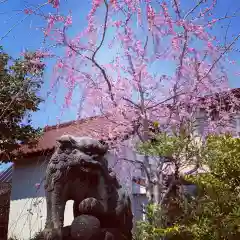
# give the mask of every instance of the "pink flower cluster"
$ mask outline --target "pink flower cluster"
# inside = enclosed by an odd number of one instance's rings
[[[33,10],[30,8],[26,8],[28,9],[24,9],[24,13],[28,15],[29,15],[33,14]]]
[[[39,190],[41,186],[41,184],[40,183],[36,183],[35,186],[36,189]]]
[[[49,0],[49,2],[54,8],[58,8],[60,5],[60,0]]]
[[[95,13],[100,6],[103,2],[103,0],[93,0],[92,3],[92,8],[89,14],[88,18],[90,19]]]
[[[79,86],[81,90],[81,104],[84,115],[103,114],[109,114],[117,116],[110,120],[117,122],[120,127],[110,130],[109,135],[113,135],[117,132],[132,126],[132,118],[142,124],[145,120],[149,121],[162,119],[164,123],[180,127],[183,122],[187,124],[193,120],[195,114],[198,110],[199,99],[206,95],[215,93],[224,90],[229,84],[222,67],[231,61],[218,57],[222,54],[216,46],[216,42],[210,31],[212,24],[216,23],[218,18],[202,20],[212,12],[216,4],[215,0],[210,3],[206,1],[198,8],[194,9],[192,16],[183,17],[188,11],[180,4],[181,0],[169,1],[111,0],[107,1],[101,0],[93,0],[91,9],[87,17],[87,25],[73,37],[66,33],[65,39],[67,43],[63,41],[63,29],[73,24],[71,15],[50,14],[47,18],[46,36],[50,37],[58,44],[64,45],[64,55],[58,58],[55,67],[55,79],[66,86],[65,107],[71,106],[75,87]],[[210,117],[211,104],[219,104],[211,99],[204,102],[202,106]],[[222,110],[221,125],[228,120]],[[217,128],[220,124],[211,124],[211,129]],[[36,59],[41,59],[41,53],[37,54]],[[55,1],[55,5],[59,7],[59,1]],[[108,8],[108,16],[103,15]]]
[[[70,15],[69,14],[66,18],[65,22],[65,26],[69,26],[72,25],[72,16]]]

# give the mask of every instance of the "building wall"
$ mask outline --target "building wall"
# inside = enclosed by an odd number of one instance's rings
[[[207,125],[207,114],[202,110],[200,110],[197,115],[195,124],[196,130],[195,128],[195,133],[200,136],[203,134],[206,129]],[[229,127],[233,130],[233,134],[235,137],[239,137],[240,135],[240,112],[235,112],[237,113],[232,114],[230,121],[227,127]]]
[[[17,237],[21,239],[28,239],[33,236],[36,232],[40,231],[44,225],[46,216],[45,197],[43,183],[38,190],[35,185],[38,183],[42,183],[44,175],[46,169],[47,159],[40,158],[32,159],[27,162],[19,164],[17,161],[14,165],[14,168],[12,180],[12,190],[11,195],[10,210],[8,230],[8,237]]]
[[[20,163],[15,162],[12,181],[12,188],[10,208],[8,231],[8,237],[16,237],[19,239],[29,239],[44,228],[46,217],[46,204],[44,187],[44,183],[43,179],[45,175],[46,168],[49,158],[37,157],[39,158],[30,159]],[[110,166],[114,169],[121,184],[130,194],[132,202],[132,206],[134,217],[135,215],[137,220],[141,215],[138,208],[140,198],[144,198],[143,194],[133,197],[132,192],[139,193],[144,191],[139,189],[141,188],[135,186],[133,190],[131,176],[136,173],[135,166],[134,166],[128,162],[122,161],[117,161],[114,154],[110,153],[108,157]],[[64,225],[70,225],[73,219],[73,213],[72,211],[73,201],[68,201],[65,210]],[[122,150],[124,156],[129,159],[133,157],[130,151],[125,149],[126,150]],[[38,187],[39,183],[41,187]]]

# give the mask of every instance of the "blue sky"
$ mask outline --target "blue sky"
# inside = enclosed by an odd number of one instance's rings
[[[2,172],[8,168],[13,164],[11,163],[3,163],[1,164],[0,165],[0,174]]]
[[[5,51],[14,57],[18,57],[21,51],[22,51],[26,48],[30,50],[37,49],[41,44],[43,37],[41,31],[36,29],[43,26],[42,20],[38,17],[31,16],[22,22],[6,37],[0,43],[4,48]],[[61,108],[64,98],[64,94],[65,90],[63,86],[57,93],[57,104],[53,102],[52,98],[46,98],[48,92],[50,88],[50,82],[53,62],[49,61],[47,67],[44,78],[44,84],[40,94],[46,99],[45,103],[41,104],[39,112],[33,114],[33,125],[42,127],[46,125],[52,125],[56,123],[61,113]],[[0,37],[4,35],[7,31],[19,21],[21,21],[25,16],[18,10],[23,10],[26,6],[35,5],[44,1],[40,0],[30,0],[26,1],[20,0],[9,0],[5,3],[0,5],[0,20],[1,24],[0,33]],[[75,27],[70,31],[75,32],[84,27],[86,23],[86,17],[91,5],[91,0],[61,0],[62,6],[62,11],[67,13],[71,8],[73,16],[73,20],[79,24],[74,24]],[[216,10],[216,15],[224,15],[228,9],[230,13],[234,9],[240,8],[240,0],[219,0],[219,6]],[[72,107],[64,110],[63,115],[61,117],[61,121],[68,121],[76,118],[77,106],[77,98]],[[234,33],[239,30],[239,24],[240,16],[232,21],[230,32]],[[231,87],[240,87],[238,79],[230,72]],[[195,1],[191,0],[183,0],[182,4],[187,7]],[[106,55],[103,50],[98,57],[106,60]],[[217,36],[221,36],[221,28],[216,28],[215,32]],[[43,12],[47,13],[53,10],[49,7],[44,7]],[[238,54],[234,54],[235,61],[239,60]],[[240,42],[236,45],[240,48]],[[234,67],[231,72],[234,72]]]
[[[25,49],[32,50],[38,49],[41,44],[43,39],[43,35],[41,31],[36,29],[44,26],[43,21],[38,17],[31,16],[26,19],[20,24],[4,39],[0,43],[3,46],[5,51],[14,57],[18,57],[20,52]],[[50,82],[52,71],[53,62],[49,61],[45,72],[44,80],[44,84],[40,94],[47,101],[39,107],[42,109],[38,112],[33,114],[33,125],[42,127],[46,125],[52,125],[56,123],[57,119],[61,113],[61,108],[63,100],[64,90],[63,88],[59,89],[58,94],[58,104],[53,103],[52,98],[46,98],[47,93],[50,89]],[[25,8],[24,1],[20,0],[8,0],[8,4],[0,4],[0,13],[9,13],[7,14],[0,14],[1,29],[0,30],[0,36],[2,36],[17,22],[24,18],[24,15],[13,10],[21,10]],[[73,12],[73,17],[77,19],[80,24],[78,26],[81,30],[86,22],[85,18],[90,8],[89,1],[62,1],[64,11],[68,12],[70,8]],[[76,107],[73,109],[67,109],[61,118],[61,121],[66,121],[76,117]],[[35,5],[44,2],[41,0],[29,0],[27,6],[32,4]],[[52,8],[46,7],[42,9],[45,13],[51,12]],[[68,6],[65,6],[66,2]]]

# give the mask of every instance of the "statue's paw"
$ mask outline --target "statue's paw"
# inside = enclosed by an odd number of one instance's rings
[[[102,229],[103,234],[104,233],[103,237],[104,235],[103,239],[106,240],[130,240],[133,238],[127,238],[126,236],[122,235],[120,231],[118,229],[110,228],[105,228],[107,229]]]
[[[47,228],[43,230],[43,234],[44,240],[49,240],[54,239],[53,236],[53,231],[54,230],[50,229]]]
[[[61,229],[50,229],[47,228],[43,230],[43,234],[44,240],[58,240],[62,239],[62,233]]]
[[[104,212],[104,208],[100,201],[94,198],[85,198],[79,205],[79,210],[81,214],[98,215],[103,213]]]

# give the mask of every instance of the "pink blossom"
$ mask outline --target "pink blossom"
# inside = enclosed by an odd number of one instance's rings
[[[122,21],[115,21],[114,23],[114,27],[115,25],[118,29],[122,24]]]
[[[50,14],[49,18],[48,16],[47,24],[48,22],[47,27],[45,31],[45,35],[47,36],[49,34],[53,27],[55,23],[56,19],[53,15]]]
[[[72,16],[70,15],[68,15],[65,21],[65,26],[69,26],[72,25]]]
[[[149,3],[147,6],[147,15],[148,21],[152,22],[153,21],[155,16],[155,12],[151,5]]]
[[[60,0],[49,0],[49,3],[52,4],[52,5],[54,8],[58,8],[60,5]]]
[[[176,23],[177,26],[183,26],[185,22],[184,20],[180,19],[181,20],[177,20]]]
[[[208,41],[207,44],[208,48],[211,50],[215,49],[214,48],[212,42]]]
[[[205,40],[207,40],[208,36],[203,27],[204,26],[199,26],[201,25],[197,26],[194,26],[194,32],[196,36],[200,39]]]
[[[24,13],[26,14],[30,14],[29,15],[33,13],[33,10],[31,9],[24,9]]]
[[[172,40],[172,47],[175,49],[179,49],[180,48],[181,40],[179,37],[173,37]]]
[[[117,12],[119,9],[119,5],[117,0],[110,0],[110,4]]]
[[[106,11],[104,0],[93,0],[86,27],[78,32],[76,38],[67,33],[68,42],[77,52],[64,45],[65,52],[57,58],[55,66],[55,83],[64,84],[67,90],[64,96],[64,108],[71,107],[73,98],[75,101],[74,88],[78,83],[81,89],[85,89],[84,96],[75,95],[82,101],[82,115],[87,116],[109,113],[113,116],[109,121],[116,122],[117,127],[111,125],[108,133],[104,134],[104,138],[126,131],[133,127],[132,119],[138,120],[142,128],[142,119],[146,118],[150,121],[155,120],[159,121],[163,119],[164,124],[170,123],[164,130],[169,129],[173,126],[179,128],[181,121],[190,122],[197,110],[199,97],[219,91],[228,89],[228,79],[219,66],[225,66],[228,59],[223,57],[216,66],[208,73],[215,59],[219,56],[219,52],[215,45],[218,41],[214,41],[213,34],[205,23],[215,23],[216,19],[210,19],[206,16],[213,10],[214,4],[203,3],[209,8],[203,10],[201,17],[196,13],[201,9],[194,11],[194,18],[190,17],[185,19],[183,16],[187,9],[180,5],[180,0],[176,1],[181,12],[180,17],[169,1],[131,0],[108,0],[108,17],[106,35],[102,46],[96,54],[95,59],[101,69],[91,60],[92,55],[98,48],[103,35],[104,21],[103,15]],[[55,44],[63,46],[63,40],[62,28],[72,24],[71,16],[56,14],[51,14],[46,18],[47,22],[46,33]],[[174,105],[171,109],[160,103],[180,92],[184,92],[183,96],[178,96]],[[215,131],[220,123],[226,125],[227,119],[223,114],[219,115],[222,119],[211,125],[210,129]],[[216,101],[208,99],[202,106],[210,116],[210,108],[211,104],[219,105]],[[32,60],[41,62],[42,54],[38,53]],[[141,27],[135,25],[146,19],[149,29],[143,23]],[[139,105],[145,110],[146,114],[142,115]],[[185,39],[184,31],[187,31],[188,38]],[[140,101],[143,93],[144,101]],[[121,15],[117,12],[121,8]],[[111,62],[107,59],[111,55]],[[165,105],[172,103],[172,99]],[[117,45],[116,49],[111,46]],[[99,14],[95,14],[99,10]],[[109,33],[113,30],[113,34]]]
[[[59,61],[56,66],[57,66],[57,68],[61,69],[65,66],[64,65],[62,61]]]
[[[98,8],[100,7],[101,3],[103,3],[103,0],[92,0],[92,8],[88,16],[89,21],[95,13]]]
[[[104,1],[102,0],[93,0],[93,5],[97,7],[101,5],[100,4]]]
[[[35,57],[38,58],[42,58],[51,57],[54,55],[47,51],[41,51],[39,50],[35,52]]]
[[[40,189],[41,185],[40,183],[36,183],[35,186],[35,187],[37,190]]]
[[[195,52],[195,49],[193,48],[188,48],[188,52],[191,53]]]
[[[34,65],[42,67],[43,66],[45,66],[45,64],[39,60],[30,60],[30,63],[34,64]]]
[[[230,60],[229,63],[234,65],[235,63],[236,65],[236,61],[234,60]]]
[[[169,17],[168,11],[167,4],[164,0],[161,5],[162,9],[163,9],[163,13],[166,19],[167,18]]]
[[[135,48],[137,53],[141,56],[143,56],[144,52],[144,50],[140,41],[136,41],[136,43]]]
[[[214,19],[210,22],[213,24],[217,22],[219,20],[215,19]]]
[[[72,99],[72,94],[73,94],[72,90],[68,90],[68,92],[66,96],[65,97],[65,103],[66,107],[69,107],[71,103]]]
[[[117,4],[117,0],[110,0],[110,3],[114,5]]]

